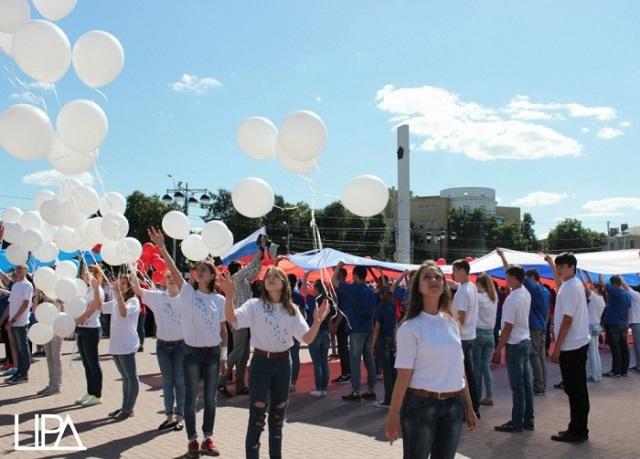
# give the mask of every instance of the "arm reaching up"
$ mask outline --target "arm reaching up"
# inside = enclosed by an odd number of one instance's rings
[[[162,256],[179,290],[181,289],[184,282],[182,275],[176,266],[175,262],[166,249],[164,237],[163,233],[154,227],[150,227],[147,231],[151,242],[159,248]]]

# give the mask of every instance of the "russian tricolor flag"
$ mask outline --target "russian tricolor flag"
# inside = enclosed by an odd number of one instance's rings
[[[228,265],[229,262],[236,260],[240,261],[244,265],[250,261],[258,250],[257,240],[259,235],[265,235],[267,234],[265,225],[234,245],[232,247],[222,258],[224,265]]]

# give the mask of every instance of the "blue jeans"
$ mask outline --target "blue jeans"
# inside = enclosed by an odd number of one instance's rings
[[[601,329],[599,324],[593,324],[589,326],[590,334],[590,341],[588,351],[588,361],[589,363],[591,376],[594,380],[599,381],[602,379],[602,369],[601,358],[599,352],[599,337]]]
[[[481,398],[482,392],[482,382],[484,379],[485,389],[486,398],[492,398],[493,388],[493,379],[490,364],[491,359],[495,346],[493,329],[476,329],[476,338],[473,351],[474,367],[474,372],[476,388],[478,398]]]
[[[522,427],[524,423],[529,424],[534,422],[533,392],[529,368],[529,354],[531,353],[532,347],[530,340],[526,339],[517,344],[506,344],[506,361],[510,386],[512,391],[512,422],[515,426]]]
[[[640,371],[640,323],[631,323],[630,326],[632,332],[634,349],[635,353],[635,365]]]
[[[146,320],[146,314],[144,314],[140,313],[138,317],[137,328],[137,333],[139,337],[140,345],[140,347],[143,347],[146,334],[145,326]]]
[[[395,362],[396,348],[394,336],[392,335],[386,336],[381,334],[376,343],[376,347],[375,351],[383,373],[384,393],[384,404],[390,404],[396,377],[396,371],[394,367]]]
[[[411,394],[406,394],[400,414],[403,442],[403,459],[424,459],[428,457],[432,459],[454,459],[462,428],[464,412],[463,401],[461,396],[445,400],[428,399]]]
[[[15,376],[18,377],[28,378],[28,374],[31,363],[31,357],[30,346],[27,334],[27,326],[12,326],[11,331],[17,356],[18,362],[16,363],[17,367],[17,372]]]
[[[259,459],[260,437],[265,425],[267,407],[269,412],[268,424],[269,428],[269,455],[271,459],[282,458],[282,432],[289,393],[289,385],[291,378],[291,362],[289,358],[271,359],[254,354],[251,362],[249,379],[250,393],[250,409],[247,433],[245,440],[246,459]]]
[[[300,359],[299,355],[300,349],[300,344],[295,338],[293,339],[294,343],[290,350],[290,355],[292,364],[291,373],[291,384],[295,385],[297,381],[300,369]]]
[[[163,380],[163,392],[165,411],[166,415],[175,414],[182,417],[184,413],[185,389],[185,384],[183,363],[184,353],[184,343],[182,340],[176,341],[166,341],[159,339],[157,341],[157,357]],[[174,400],[175,402],[175,411],[174,408]]]
[[[192,347],[185,344],[183,362],[185,385],[185,409],[184,418],[189,442],[198,438],[195,425],[196,401],[198,394],[198,383],[202,372],[204,382],[204,409],[202,429],[205,437],[212,435],[215,420],[216,408],[216,397],[219,374],[220,347]]]
[[[102,394],[102,390],[103,378],[99,358],[99,352],[98,348],[101,334],[101,329],[98,327],[77,327],[77,344],[84,368],[87,385],[87,394],[100,398]],[[108,313],[104,316],[110,316]]]
[[[373,392],[375,388],[376,378],[376,370],[371,347],[371,333],[364,333],[352,332],[350,336],[350,351],[351,381],[352,388],[354,392],[359,393],[361,381],[360,380],[361,359],[363,358],[367,372],[367,380],[368,390]]]
[[[628,326],[609,325],[605,324],[605,329],[609,346],[611,351],[612,361],[611,373],[619,375],[628,373],[629,363],[629,350],[627,342]]]
[[[309,346],[309,350],[313,365],[314,372],[315,390],[326,391],[328,387],[329,379],[329,374],[328,355],[330,344],[330,338],[327,330],[320,330],[314,341]]]
[[[118,370],[122,377],[123,385],[123,398],[122,409],[128,411],[132,411],[134,407],[139,391],[139,384],[136,366],[135,353],[120,355],[113,355],[114,362]]]

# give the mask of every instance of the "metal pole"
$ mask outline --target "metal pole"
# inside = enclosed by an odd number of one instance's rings
[[[410,221],[411,214],[410,191],[410,170],[409,125],[398,126],[397,133],[398,151],[397,149],[398,171],[397,216],[396,258],[399,263],[411,263],[411,246]]]

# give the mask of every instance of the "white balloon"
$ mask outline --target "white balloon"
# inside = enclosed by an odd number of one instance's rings
[[[25,265],[28,260],[28,251],[23,245],[14,243],[9,246],[5,251],[5,255],[7,259],[11,264],[16,265]]]
[[[90,170],[98,160],[99,154],[97,150],[87,153],[78,153],[72,150],[63,143],[57,135],[54,136],[51,150],[46,155],[50,165],[56,170],[64,174],[71,175],[79,174]]]
[[[237,130],[237,141],[241,150],[249,156],[255,159],[264,160],[273,158],[276,154],[275,146],[278,133],[277,127],[267,118],[257,116],[245,119]]]
[[[64,302],[69,301],[77,296],[77,289],[74,280],[69,278],[59,278],[56,282],[54,291],[57,298]]]
[[[68,15],[75,8],[77,0],[33,0],[34,5],[40,14],[49,20],[53,21],[57,21]]]
[[[15,32],[20,26],[29,21],[31,14],[30,8],[28,2],[25,0],[0,0],[0,10],[2,13],[0,16],[0,32],[9,33]]]
[[[240,214],[250,218],[258,218],[263,216],[270,212],[273,207],[275,198],[274,193],[270,185],[262,179],[255,177],[248,177],[239,181],[232,192],[232,201],[235,208]]]
[[[6,223],[4,225],[5,231],[4,236],[4,240],[12,244],[19,243],[22,239],[24,231],[20,223]]]
[[[12,46],[11,46],[13,35],[11,34],[0,32],[0,50],[4,51],[8,56],[12,57]]]
[[[84,33],[75,44],[73,48],[73,66],[80,80],[90,87],[99,87],[104,86],[112,82],[120,73],[124,65],[124,51],[122,46],[116,37],[106,32],[97,30]]]
[[[224,222],[217,220],[213,220],[206,223],[202,231],[202,238],[205,244],[210,251],[225,246],[228,242],[230,237],[233,242],[233,236]]]
[[[53,129],[47,114],[35,106],[27,104],[17,104],[9,107],[0,115],[0,144],[8,153],[20,160],[31,161],[42,159],[51,150],[53,142]]]
[[[71,335],[74,331],[76,326],[74,318],[70,315],[65,313],[60,313],[54,322],[53,327],[54,333],[61,338],[65,338]]]
[[[36,250],[33,254],[35,258],[41,262],[46,263],[53,262],[56,258],[58,253],[58,249],[54,242],[49,241],[43,243],[40,248]],[[50,289],[40,289],[45,290],[50,291]]]
[[[81,297],[77,297],[64,304],[65,313],[66,313],[75,319],[81,316],[86,310],[87,306],[87,302],[85,298]]]
[[[42,225],[42,219],[38,211],[28,211],[24,212],[20,219],[20,223],[25,230],[30,229],[39,229]]]
[[[44,202],[52,199],[55,197],[55,193],[49,190],[42,190],[38,192],[34,198],[34,203],[36,210],[40,210],[41,207]]]
[[[90,186],[83,185],[77,189],[73,193],[71,201],[76,210],[82,214],[93,214],[98,211],[100,204],[100,200],[96,191]]]
[[[86,221],[80,229],[80,234],[84,242],[92,247],[98,244],[103,243],[106,239],[101,230],[102,217],[95,217]]]
[[[57,229],[53,226],[48,223],[43,221],[43,222],[40,229],[46,242],[51,242],[54,240]]]
[[[302,161],[297,160],[290,157],[282,148],[278,142],[276,146],[276,151],[277,157],[281,164],[287,169],[293,172],[300,174],[306,174],[314,168],[317,164],[318,158],[314,158],[310,160]]]
[[[70,260],[65,260],[58,263],[55,268],[55,273],[58,278],[66,278],[75,279],[78,274],[78,265]]]
[[[114,213],[124,215],[126,208],[126,200],[122,194],[115,192],[107,192],[100,200],[100,213],[102,217],[103,217],[111,213]]]
[[[70,200],[63,204],[60,211],[61,211],[63,218],[62,220],[63,224],[75,229],[79,229],[83,225],[86,220],[86,216],[77,211]]]
[[[16,63],[25,74],[38,81],[50,83],[56,82],[65,74],[71,63],[71,48],[70,43],[64,31],[51,22],[43,20],[32,20],[22,25],[15,31],[12,41],[12,54]]]
[[[303,110],[290,113],[283,122],[279,135],[279,141],[286,154],[293,159],[300,161],[305,161],[310,160],[319,156],[324,148],[326,143],[326,126],[320,117],[311,111]]]
[[[127,234],[129,230],[129,224],[126,218],[120,214],[110,213],[102,218],[101,226],[101,230],[106,239],[118,241],[124,238]]]
[[[79,278],[74,278],[76,279],[73,279],[76,286],[77,295],[76,297],[84,298],[87,294],[88,291],[88,287],[84,280]]]
[[[108,127],[108,123],[106,115],[100,106],[90,100],[76,99],[64,105],[58,114],[56,124],[57,132],[62,143],[77,153],[86,154],[93,152],[98,149],[105,139],[107,135]]]
[[[344,189],[342,194],[341,201],[345,208],[354,214],[363,217],[371,217],[383,211],[388,202],[389,196],[387,187],[381,179],[372,175],[363,175],[353,179]]]
[[[36,320],[41,324],[52,326],[55,320],[60,312],[58,308],[52,303],[47,302],[43,302],[38,305],[35,309]]]
[[[165,233],[170,237],[174,239],[181,240],[186,238],[189,236],[190,228],[190,223],[188,218],[184,213],[174,210],[168,212],[163,218],[162,223],[162,227]]]
[[[61,202],[65,202],[70,201],[76,189],[82,186],[83,182],[79,178],[75,177],[65,177],[60,183],[58,192],[56,196]]]
[[[34,252],[38,250],[42,246],[44,242],[44,238],[42,234],[39,230],[35,229],[28,229],[24,231],[22,239],[22,244],[27,251]]]
[[[36,288],[46,292],[49,292],[54,290],[57,279],[55,272],[52,268],[48,267],[39,267],[35,272],[33,276],[33,280]]]
[[[196,234],[191,234],[181,242],[181,250],[184,256],[188,259],[197,262],[201,261],[207,258],[209,254],[209,252],[201,236]]]
[[[41,216],[45,222],[49,224],[55,226],[60,226],[63,222],[63,217],[62,211],[64,203],[58,199],[54,198],[43,203],[40,208],[40,212]]]
[[[66,252],[74,252],[78,250],[76,237],[74,228],[63,227],[58,229],[55,236],[54,241],[59,250]]]
[[[37,345],[43,345],[49,343],[53,339],[54,335],[54,331],[52,326],[47,324],[41,323],[34,323],[29,329],[27,336],[31,342]]]
[[[118,246],[116,241],[108,241],[103,243],[101,249],[101,256],[104,262],[112,266],[118,266],[124,263],[119,257],[118,250]]]
[[[210,252],[211,256],[217,257],[215,256],[221,257],[227,254],[232,247],[234,242],[232,233],[229,230],[228,239],[227,241],[223,246],[211,249],[210,248]]]
[[[20,223],[23,215],[23,211],[16,207],[10,207],[5,209],[2,215],[2,220],[5,224],[8,223]]]
[[[117,247],[116,249],[119,257],[123,262],[125,264],[134,264],[141,257],[142,253],[142,244],[136,239],[132,237],[126,237],[117,243]]]

